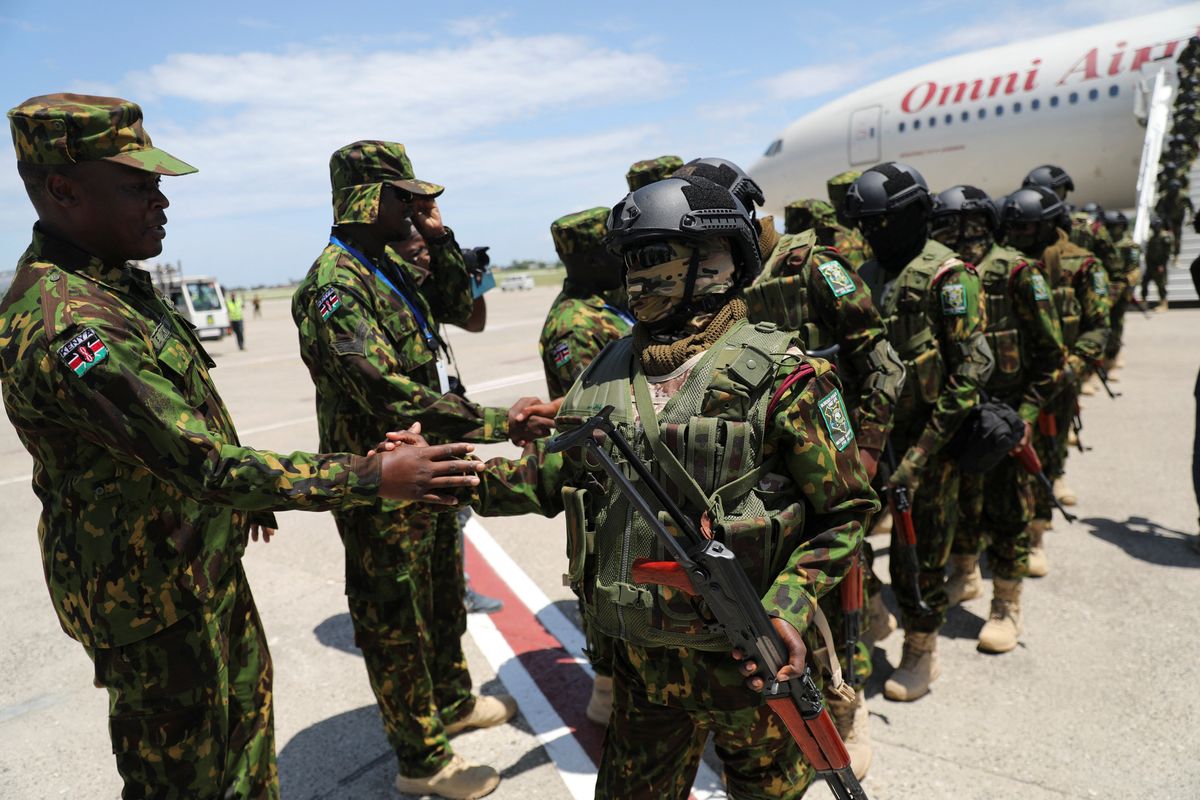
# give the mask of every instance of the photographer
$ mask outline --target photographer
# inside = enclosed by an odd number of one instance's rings
[[[335,221],[329,242],[294,294],[292,312],[299,331],[301,354],[315,383],[321,443],[354,442],[365,452],[378,443],[378,432],[421,423],[422,433],[434,443],[452,437],[474,442],[533,439],[548,434],[552,423],[550,410],[527,397],[508,410],[478,406],[451,389],[446,344],[438,332],[440,323],[467,324],[473,304],[470,279],[452,231],[443,224],[435,199],[444,188],[415,178],[403,144],[361,140],[334,152],[330,163]],[[400,771],[395,786],[405,794],[478,797],[497,786],[500,776],[491,766],[469,764],[452,751],[447,736],[467,728],[498,725],[510,720],[517,707],[510,697],[474,697],[460,639],[466,629],[458,520],[453,513],[434,514],[413,505],[381,503],[335,515],[346,553],[346,591],[355,633]],[[400,257],[392,244],[410,239],[414,226],[427,245],[428,267],[417,267]]]

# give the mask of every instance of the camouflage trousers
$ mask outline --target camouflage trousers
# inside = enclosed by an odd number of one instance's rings
[[[272,665],[265,635],[242,567],[238,563],[220,583],[214,598],[198,611],[146,639],[118,647],[88,650],[94,663],[96,684],[107,689],[109,697],[109,727],[113,751],[124,785],[122,799],[279,798],[274,742],[272,692]]]
[[[862,554],[863,607],[860,611],[859,636],[855,645],[852,663],[846,659],[847,639],[841,589],[845,581],[819,599],[818,603],[830,624],[837,655],[845,680],[857,687],[864,686],[872,672],[871,652],[863,638],[868,622],[867,617],[871,599],[882,590],[882,583],[873,571],[874,557],[873,548],[864,539]],[[804,637],[810,652],[814,652],[826,646],[814,627],[810,627]],[[825,678],[818,671],[814,669],[814,677]]]
[[[407,777],[427,777],[444,767],[453,755],[444,726],[465,716],[474,708],[471,679],[460,639],[467,632],[459,525],[455,513],[434,513],[416,508],[381,512],[373,508],[336,513],[338,528],[346,548],[348,603],[357,645],[362,651],[368,676],[381,713],[388,741],[397,755],[400,772]]]
[[[1121,351],[1124,328],[1124,320],[1125,314],[1130,304],[1130,294],[1132,289],[1125,278],[1121,277],[1110,280],[1110,296],[1111,300],[1110,323],[1110,334],[1105,350],[1105,357],[1111,359],[1116,358]]]
[[[1030,543],[1027,527],[1034,514],[1034,477],[1020,467],[1016,459],[1008,457],[986,474],[963,475],[960,479],[959,499],[960,511],[959,527],[952,546],[952,553],[960,555],[981,555],[986,548],[989,565],[995,577],[1017,581],[1027,574]]]
[[[1073,386],[1065,389],[1045,407],[1045,411],[1055,419],[1056,435],[1051,436],[1040,430],[1040,426],[1035,426],[1033,442],[1044,471],[1048,478],[1053,481],[1065,474],[1065,467],[1069,451],[1069,436],[1077,405],[1078,389]],[[1048,520],[1052,519],[1053,504],[1050,495],[1040,483],[1033,484],[1034,505],[1034,518]]]
[[[1152,280],[1155,284],[1158,292],[1158,298],[1160,302],[1167,299],[1166,287],[1167,283],[1167,265],[1165,264],[1153,265],[1147,264],[1141,282],[1141,296],[1144,304],[1148,300],[1147,293],[1148,287]]]
[[[595,795],[598,800],[684,800],[689,796],[709,733],[713,734],[715,748],[724,765],[724,776],[729,796],[741,800],[801,798],[815,775],[775,716],[745,686],[729,653],[711,653],[672,648],[642,649],[617,641],[614,650],[614,708],[605,736]]]
[[[911,587],[911,578],[902,574],[901,560],[894,555],[889,560],[891,583],[899,604],[902,624],[906,631],[935,632],[944,624],[948,603],[945,587],[945,570],[959,521],[959,473],[953,461],[940,454],[932,455],[921,474],[919,487],[911,499],[919,569],[918,586],[921,595],[930,610],[922,613]],[[898,525],[893,524],[892,553],[896,554]]]

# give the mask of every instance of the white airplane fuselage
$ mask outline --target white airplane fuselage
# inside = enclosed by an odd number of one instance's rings
[[[877,82],[830,103],[791,124],[749,170],[765,191],[769,213],[780,214],[785,204],[804,197],[826,198],[826,179],[848,169],[862,170],[882,161],[902,161],[920,170],[935,193],[956,184],[973,184],[996,196],[1013,191],[1031,168],[1046,162],[1064,167],[1075,181],[1074,203],[1093,201],[1112,208],[1132,208],[1145,130],[1134,114],[1140,87],[1160,64],[1174,70],[1174,61],[1189,37],[1200,33],[1200,4],[1191,4],[1166,11],[944,59]]]

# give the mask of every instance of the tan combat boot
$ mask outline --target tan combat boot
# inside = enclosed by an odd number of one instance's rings
[[[890,535],[892,531],[893,522],[890,508],[885,507],[882,514],[877,518],[868,535]]]
[[[866,775],[872,762],[873,754],[869,730],[869,713],[865,701],[865,692],[861,689],[857,689],[854,700],[848,701],[827,696],[826,703],[838,731],[845,744],[850,757],[853,774],[861,781]]]
[[[1118,354],[1113,362],[1113,368],[1119,369],[1123,369],[1126,365],[1125,361],[1122,354]]]
[[[1168,301],[1164,298],[1155,309],[1155,312],[1158,313],[1166,312],[1168,309]]]
[[[505,723],[512,719],[517,710],[517,704],[511,696],[505,695],[494,696],[482,695],[477,697],[474,707],[468,715],[458,721],[445,725],[445,731],[448,736],[469,729],[494,727]]]
[[[1048,520],[1040,519],[1034,519],[1029,524],[1027,529],[1030,536],[1030,551],[1028,561],[1027,576],[1032,577],[1044,577],[1048,572],[1048,561],[1044,547],[1044,534],[1051,527]]]
[[[979,559],[977,555],[951,555],[950,562],[950,569],[945,588],[950,606],[955,606],[964,601],[981,597],[983,590],[981,572],[979,566]]]
[[[593,688],[585,712],[588,719],[600,725],[607,725],[612,712],[613,698],[613,677],[596,674],[594,679]]]
[[[937,632],[929,633],[906,631],[901,662],[885,684],[885,696],[889,699],[897,701],[913,701],[925,695],[929,690],[930,685],[940,674],[937,652]]]
[[[394,786],[400,793],[419,796],[433,795],[454,800],[472,800],[486,796],[496,789],[500,781],[499,773],[490,766],[472,764],[458,755],[454,755],[449,763],[434,775],[422,778],[408,778],[398,774]]]
[[[1010,651],[1016,647],[1021,629],[1020,597],[1022,584],[1018,581],[994,578],[993,583],[994,594],[989,618],[980,632],[977,649],[983,652],[998,654]]]
[[[1111,383],[1120,382],[1120,377],[1117,371],[1119,367],[1116,359],[1110,358],[1106,358],[1103,363],[1105,369],[1107,373],[1107,380]]]
[[[1063,506],[1074,506],[1077,502],[1077,497],[1075,493],[1065,482],[1065,476],[1060,476],[1054,480],[1053,487],[1053,491],[1054,495]]]
[[[868,599],[867,622],[863,638],[869,649],[876,643],[884,641],[897,627],[897,621],[895,617],[887,608],[880,593],[876,592]]]

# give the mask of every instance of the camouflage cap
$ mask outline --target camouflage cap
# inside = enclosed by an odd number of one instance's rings
[[[603,242],[607,232],[607,219],[612,209],[605,207],[597,207],[560,217],[551,224],[551,234],[557,253],[567,270],[568,277],[582,285],[613,286],[618,285],[620,273],[623,263],[621,259],[609,251]]]
[[[411,162],[403,144],[381,141],[358,141],[340,148],[330,158],[330,168],[335,224],[356,223],[372,223],[377,218],[380,194],[384,185],[392,185],[419,196],[436,197],[444,191],[444,187],[415,178]]]
[[[830,202],[836,210],[840,210],[844,206],[845,198],[850,186],[863,174],[859,171],[850,170],[835,175],[827,180],[827,193]]]
[[[665,155],[657,158],[644,160],[636,162],[632,165],[626,175],[627,184],[631,192],[650,184],[669,177],[673,172],[683,166],[684,162],[679,156],[671,155]]]
[[[31,98],[8,112],[17,161],[22,163],[48,165],[67,165],[82,162],[103,160],[162,175],[181,175],[197,172],[196,168],[153,146],[142,124],[142,110],[137,104],[118,98],[60,93]]]
[[[796,234],[814,227],[819,224],[828,224],[837,223],[835,209],[828,203],[822,200],[814,198],[808,198],[795,201],[787,205],[784,212],[784,220],[785,234]]]

